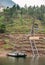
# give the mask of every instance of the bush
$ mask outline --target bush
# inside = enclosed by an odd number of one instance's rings
[[[0,33],[5,33],[6,29],[6,25],[4,24],[0,24]]]

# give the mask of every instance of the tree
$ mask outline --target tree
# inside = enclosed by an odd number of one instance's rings
[[[12,20],[14,16],[15,13],[16,15],[16,6],[15,4],[12,8],[8,8],[8,6],[5,10],[4,8],[4,16],[5,18],[4,19],[5,23],[10,23],[14,21]]]
[[[17,6],[17,10],[20,10],[20,6],[17,4],[16,8]]]
[[[0,24],[0,33],[5,33],[6,31],[6,25],[4,24]]]
[[[34,12],[32,7],[30,5],[28,8],[28,14],[31,16],[33,16]]]

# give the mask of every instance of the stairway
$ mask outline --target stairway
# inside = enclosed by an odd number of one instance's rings
[[[31,27],[31,36],[32,38],[29,38],[30,44],[31,45],[32,53],[33,53],[33,56],[39,56],[38,50],[35,43],[35,39],[37,39],[35,38],[35,16],[32,23],[32,27]],[[34,38],[35,38],[35,39]]]
[[[39,56],[38,50],[35,43],[35,40],[30,40],[31,49],[32,49],[33,56]]]

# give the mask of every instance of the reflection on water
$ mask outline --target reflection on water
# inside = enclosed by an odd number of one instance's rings
[[[31,61],[31,65],[38,65],[38,63],[39,57],[37,56],[33,57],[32,57]]]
[[[10,57],[6,57],[4,58],[0,58],[0,65],[45,65],[45,57],[41,57],[37,58],[39,57],[27,58],[16,58]]]

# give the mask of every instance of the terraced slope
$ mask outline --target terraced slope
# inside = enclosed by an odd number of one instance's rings
[[[32,55],[32,51],[30,41],[29,40],[30,34],[17,34],[9,35],[11,34],[7,35],[0,35],[1,36],[8,39],[9,41],[7,43],[9,47],[10,49],[10,47],[13,48],[13,50],[20,51],[25,51],[27,54],[27,56],[31,56]],[[38,34],[34,36],[39,36],[40,39],[35,41],[35,43],[39,53],[39,55],[45,55],[45,34]],[[11,46],[12,44],[12,47]]]
[[[15,45],[15,50],[26,51],[26,52],[28,56],[32,55],[32,51],[31,46],[29,39],[30,35],[22,34],[24,35],[18,35],[18,38],[16,35],[17,39],[16,38],[17,41]],[[39,53],[39,55],[45,55],[45,40],[43,39],[45,36],[45,35],[41,35],[43,34],[39,35],[35,35],[40,37],[40,39],[35,41],[35,43]],[[22,37],[21,38],[21,36],[22,36]],[[19,39],[19,37],[20,37],[20,38]]]

